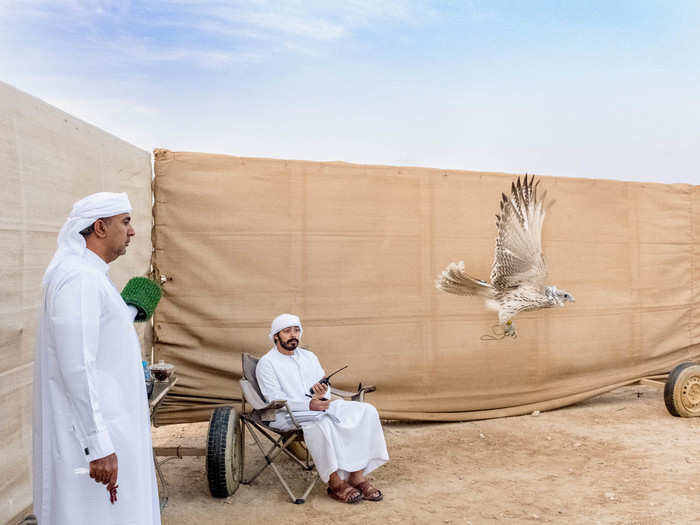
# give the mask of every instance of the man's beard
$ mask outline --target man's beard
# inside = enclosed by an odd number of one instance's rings
[[[279,340],[281,345],[285,350],[289,351],[293,351],[298,345],[298,341],[295,337],[291,338],[285,342],[280,338]]]

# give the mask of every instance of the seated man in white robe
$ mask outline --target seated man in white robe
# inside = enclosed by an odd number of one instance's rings
[[[305,441],[321,479],[329,485],[327,491],[330,496],[346,503],[355,503],[361,500],[380,501],[384,495],[365,478],[367,474],[387,462],[389,458],[377,410],[370,404],[361,402],[330,399],[330,387],[318,382],[326,375],[315,354],[298,346],[303,331],[299,317],[289,314],[282,314],[273,320],[269,337],[276,345],[259,360],[256,370],[256,377],[262,393],[267,400],[286,400],[292,412],[318,412],[317,417],[305,418],[301,424]],[[289,415],[285,409],[280,409],[272,426],[284,430],[290,427]]]

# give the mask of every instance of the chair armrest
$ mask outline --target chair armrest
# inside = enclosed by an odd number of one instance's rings
[[[274,400],[268,403],[263,400],[263,399],[250,382],[244,379],[240,379],[241,392],[245,401],[251,405],[254,410],[273,410],[283,408],[286,404],[286,400]]]
[[[352,392],[343,390],[333,387],[331,387],[331,394],[346,399],[363,401],[364,395],[367,393],[376,391],[376,385],[367,385],[361,387],[356,391]]]

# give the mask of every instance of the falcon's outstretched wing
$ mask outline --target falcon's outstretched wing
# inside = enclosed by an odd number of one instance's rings
[[[541,233],[545,212],[544,202],[546,197],[546,192],[538,200],[537,189],[539,182],[533,185],[534,175],[528,181],[527,174],[522,185],[519,177],[516,183],[512,183],[510,199],[502,193],[501,211],[497,216],[498,233],[493,264],[490,277],[492,285],[497,289],[513,288],[525,284],[543,286],[547,276],[547,268],[542,251]]]

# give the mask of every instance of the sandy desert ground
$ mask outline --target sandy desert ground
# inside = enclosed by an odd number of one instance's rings
[[[384,429],[391,461],[370,476],[385,495],[384,501],[346,505],[329,499],[321,482],[317,484],[304,505],[293,505],[269,468],[251,486],[242,486],[228,499],[214,499],[209,495],[203,457],[175,458],[162,465],[170,487],[170,499],[163,513],[163,525],[192,524],[270,523],[301,524],[329,523],[446,524],[525,523],[608,524],[700,524],[700,418],[681,419],[670,416],[664,407],[662,390],[649,386],[634,384],[573,406],[535,415],[460,423],[413,423],[385,422]],[[207,422],[154,428],[154,446],[204,446]],[[246,438],[245,467],[250,470],[263,461],[251,439]],[[305,476],[286,458],[280,464],[299,488]]]

